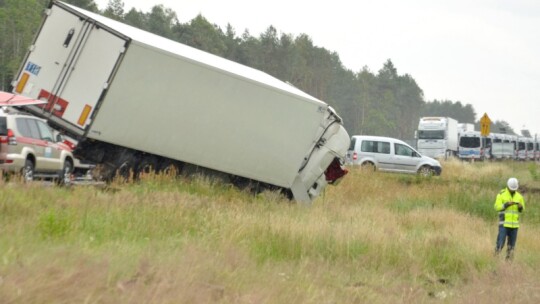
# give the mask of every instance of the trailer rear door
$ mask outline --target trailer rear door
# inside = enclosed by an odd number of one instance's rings
[[[94,20],[79,14],[68,6],[61,3],[54,2],[51,8],[47,10],[45,20],[32,46],[13,86],[13,91],[36,99],[47,100],[47,104],[42,106],[33,106],[29,109],[37,115],[51,120],[65,127],[75,133],[82,135],[87,127],[91,124],[91,118],[104,91],[112,79],[115,69],[122,57],[129,39],[98,25]]]

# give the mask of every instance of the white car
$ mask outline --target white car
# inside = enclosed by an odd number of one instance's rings
[[[420,174],[425,175],[440,175],[442,171],[440,162],[432,158],[422,155],[406,143],[398,139],[388,137],[355,135],[351,137],[351,143],[347,155],[347,163],[353,165],[372,166],[378,170],[382,171]]]

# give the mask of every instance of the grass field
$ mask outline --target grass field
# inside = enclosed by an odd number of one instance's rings
[[[443,163],[443,176],[428,178],[363,171],[354,167],[340,185],[328,187],[325,193],[310,206],[290,202],[275,193],[262,193],[256,196],[204,179],[178,180],[165,176],[150,176],[137,183],[114,183],[107,187],[82,187],[60,188],[41,183],[0,182],[0,303],[540,303],[540,211],[537,205],[540,199],[540,166],[533,163],[465,163],[450,161]],[[493,208],[495,196],[510,176],[518,177],[526,202],[526,209],[522,217],[514,262],[493,256],[497,227],[497,216]]]

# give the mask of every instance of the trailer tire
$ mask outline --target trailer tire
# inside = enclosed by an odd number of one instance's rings
[[[158,162],[156,157],[151,155],[148,155],[143,157],[142,161],[138,164],[136,171],[136,175],[137,179],[146,176],[144,175],[149,175],[154,174],[158,172],[158,170],[157,166]]]
[[[245,190],[250,188],[252,187],[252,183],[253,181],[247,178],[242,177],[234,175],[230,175],[229,178],[230,182],[237,188],[241,190]]]
[[[176,161],[168,159],[162,159],[158,164],[157,170],[159,174],[167,175],[172,177],[176,177],[180,175],[182,171],[183,165],[183,163]]]
[[[134,174],[135,168],[133,160],[127,160],[120,164],[120,165],[116,171],[118,176],[125,180],[126,181],[130,180],[133,176]]]

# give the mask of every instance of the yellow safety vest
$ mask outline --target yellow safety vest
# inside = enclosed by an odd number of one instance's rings
[[[509,228],[519,228],[519,214],[524,211],[525,207],[525,203],[523,197],[519,192],[515,191],[513,197],[507,187],[498,193],[494,206],[495,210],[499,212],[499,224]],[[520,211],[517,204],[512,205],[505,208],[505,203],[512,202],[520,203],[523,208]]]

